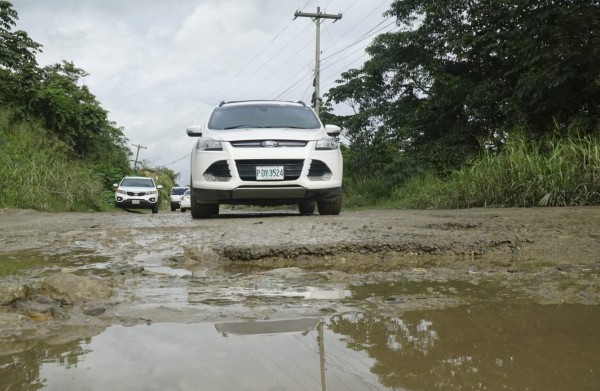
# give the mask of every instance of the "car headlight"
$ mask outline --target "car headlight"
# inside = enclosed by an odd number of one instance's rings
[[[154,195],[158,193],[156,190],[152,190],[147,193],[149,195]]]
[[[315,149],[318,150],[333,150],[338,149],[338,142],[335,138],[331,137],[326,137],[317,141]]]
[[[126,194],[126,191],[119,189],[117,189],[116,192],[120,194]]]
[[[211,151],[222,151],[222,145],[221,141],[217,140],[209,139],[200,139],[197,144],[197,148],[198,150]]]

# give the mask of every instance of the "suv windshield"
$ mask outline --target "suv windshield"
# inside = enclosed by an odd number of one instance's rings
[[[183,188],[184,187],[180,188],[172,188],[171,193],[173,195],[181,195],[185,193],[188,188]]]
[[[135,178],[126,178],[121,182],[121,186],[134,187],[154,187],[154,183],[151,179]]]
[[[316,129],[321,127],[320,123],[317,117],[309,107],[292,105],[279,105],[257,104],[255,105],[225,106],[216,108],[210,118],[208,125],[209,129],[216,129],[220,130],[242,128],[285,128]]]

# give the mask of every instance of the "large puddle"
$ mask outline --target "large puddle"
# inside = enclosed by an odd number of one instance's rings
[[[596,270],[545,272],[518,279],[514,273],[492,277],[468,271],[450,276],[450,271],[414,269],[396,273],[345,276],[291,268],[262,271],[222,271],[168,267],[164,262],[166,256],[141,253],[127,264],[135,273],[125,276],[116,312],[133,317],[150,314],[148,324],[123,325],[116,320],[103,323],[90,318],[90,324],[43,325],[10,333],[0,330],[0,390],[331,390],[600,390],[600,307],[595,301],[599,291]],[[64,269],[73,273],[119,275],[121,266],[87,251],[65,254],[16,253],[0,256],[0,277],[41,276]]]
[[[596,306],[574,305],[509,305],[497,304],[465,306],[429,311],[412,311],[396,314],[365,311],[324,318],[308,318],[246,322],[162,323],[129,327],[113,326],[92,335],[65,341],[60,335],[33,341],[25,348],[28,338],[18,341],[5,341],[1,344],[0,371],[3,390],[138,390],[489,390],[598,390],[600,386],[600,308]]]

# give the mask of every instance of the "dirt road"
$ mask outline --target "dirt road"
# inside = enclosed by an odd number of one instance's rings
[[[331,267],[353,268],[352,262],[338,263],[336,257],[356,254],[385,256],[390,253],[415,263],[424,262],[434,256],[440,261],[463,267],[476,261],[500,262],[594,263],[600,259],[600,207],[567,207],[563,208],[525,208],[425,211],[403,210],[345,211],[339,216],[300,216],[295,212],[222,211],[219,217],[208,220],[192,220],[189,213],[163,212],[153,216],[144,212],[90,213],[44,213],[22,210],[0,210],[0,239],[3,252],[42,249],[46,251],[93,250],[126,260],[138,252],[155,253],[169,251],[169,256],[187,254],[211,261],[244,260],[262,260],[276,258],[318,257],[317,265],[323,265],[323,255],[332,255],[327,261]]]
[[[39,374],[51,351],[56,354],[50,358],[60,364],[63,356],[85,354],[79,346],[101,335],[121,335],[118,327],[154,324],[153,332],[164,332],[162,339],[173,338],[182,325],[212,322],[280,320],[288,327],[297,327],[292,319],[326,319],[329,340],[336,339],[342,325],[377,327],[385,320],[387,329],[380,342],[388,351],[378,362],[390,364],[390,375],[396,376],[396,348],[388,342],[399,337],[428,344],[445,329],[448,317],[455,319],[446,326],[452,334],[457,324],[468,319],[463,311],[480,314],[475,323],[462,325],[479,333],[481,324],[494,325],[485,340],[495,339],[494,329],[503,322],[518,335],[537,324],[530,322],[531,311],[549,318],[541,323],[569,321],[568,327],[558,323],[557,328],[594,325],[600,315],[600,206],[527,209],[483,209],[428,211],[400,210],[343,211],[339,216],[301,216],[295,211],[222,210],[217,218],[196,221],[187,213],[162,211],[155,215],[145,211],[104,213],[44,213],[26,210],[0,210],[0,367],[10,389],[25,389],[49,374]],[[364,357],[361,378],[381,385],[370,388],[405,387],[410,381],[373,380]],[[90,381],[63,376],[63,369],[57,369],[55,389],[76,388]],[[454,357],[456,348],[433,344],[426,349],[443,349],[444,360],[422,363],[426,373]],[[594,346],[597,336],[594,328],[573,330],[582,339],[581,346]],[[397,326],[399,314],[414,314],[414,331]],[[571,380],[596,386],[600,380],[593,371]],[[196,341],[183,338],[200,330],[190,327],[173,345],[194,346]],[[496,373],[497,357],[484,358],[480,365]],[[573,368],[573,374],[597,364],[582,358]],[[506,355],[522,357],[523,362],[530,362],[529,351],[512,350]],[[335,366],[330,373],[343,378],[357,375]],[[415,339],[421,329],[432,322],[436,330]],[[211,328],[203,326],[201,337],[212,343]],[[368,327],[352,337],[361,340],[371,334]],[[118,386],[142,378],[114,378]],[[153,339],[142,329],[134,328],[138,338]],[[205,352],[194,352],[189,361],[205,358]],[[528,376],[510,383],[522,389]],[[559,345],[536,337],[539,346]],[[412,353],[421,358],[422,345],[416,344]],[[335,347],[337,354],[350,354],[343,345]],[[194,371],[182,370],[180,376],[193,378]],[[560,310],[546,310],[548,304],[560,304]],[[535,384],[542,385],[547,379],[541,373]],[[158,350],[155,361],[162,361],[165,352]],[[271,354],[257,364],[268,365]],[[570,339],[565,339],[565,349],[572,349]],[[510,315],[499,320],[498,310]],[[481,378],[472,378],[473,385],[481,384]],[[502,347],[503,338],[490,351]],[[144,383],[132,383],[132,387],[148,386]],[[100,372],[81,372],[87,376]]]
[[[208,318],[218,313],[224,316],[263,316],[247,306],[236,307],[210,306],[200,311],[196,307],[177,306],[178,302],[197,304],[240,303],[250,295],[257,296],[251,289],[263,283],[279,287],[263,291],[261,297],[306,295],[305,287],[309,285],[316,289],[343,291],[349,283],[360,283],[377,279],[409,278],[418,279],[469,279],[495,276],[502,281],[509,274],[515,287],[534,279],[546,278],[556,283],[536,295],[551,301],[578,300],[598,302],[600,296],[596,282],[587,291],[570,293],[556,291],[559,281],[554,278],[557,272],[570,273],[576,281],[580,273],[600,268],[600,207],[570,207],[566,208],[445,210],[437,211],[393,210],[345,211],[339,216],[301,216],[293,211],[269,211],[223,210],[219,217],[207,220],[194,220],[188,213],[164,212],[154,215],[144,212],[86,213],[43,213],[25,210],[4,210],[0,212],[1,259],[5,267],[3,280],[16,285],[2,304],[7,305],[16,301],[26,302],[36,295],[49,296],[48,291],[62,291],[68,298],[79,285],[74,284],[52,289],[39,285],[53,273],[60,272],[93,277],[115,290],[112,299],[94,304],[95,297],[83,297],[66,309],[100,306],[105,309],[104,322],[119,322],[121,312],[135,313],[138,319],[160,320],[173,317],[169,312],[174,306],[181,310],[180,319]],[[304,308],[304,314],[318,313],[321,302]],[[172,291],[183,286],[187,292],[177,297]],[[65,302],[65,298],[54,292],[53,300]],[[22,305],[23,309],[35,312],[37,306]],[[270,312],[279,304],[275,301],[265,311]],[[278,307],[278,316],[299,315],[282,313]]]

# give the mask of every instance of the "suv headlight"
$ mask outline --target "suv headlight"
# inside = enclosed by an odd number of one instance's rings
[[[120,194],[126,194],[127,192],[121,189],[117,188],[116,192]]]
[[[211,151],[222,151],[222,145],[221,141],[217,140],[209,139],[200,139],[197,144],[197,148],[198,150]]]
[[[315,149],[318,150],[333,150],[338,149],[338,142],[335,138],[331,137],[326,137],[317,141]]]

